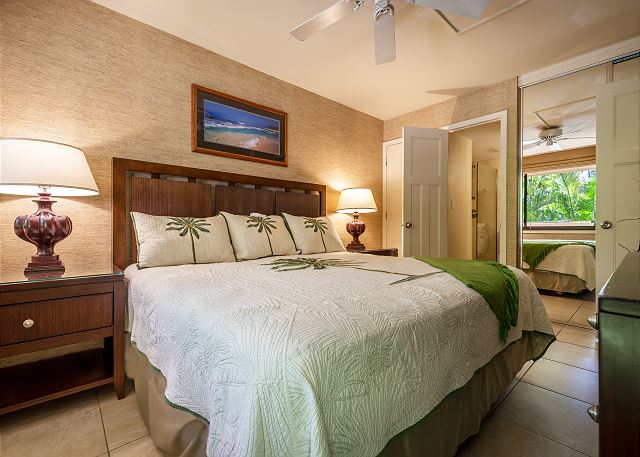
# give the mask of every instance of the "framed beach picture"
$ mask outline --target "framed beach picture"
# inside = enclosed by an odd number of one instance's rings
[[[283,166],[287,166],[287,114],[277,110],[193,84],[192,89],[192,151]]]

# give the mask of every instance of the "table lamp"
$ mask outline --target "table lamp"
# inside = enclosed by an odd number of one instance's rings
[[[346,224],[347,232],[352,235],[353,239],[347,246],[347,251],[361,251],[365,249],[365,245],[359,241],[359,236],[364,233],[366,227],[364,222],[359,220],[360,213],[368,213],[377,211],[377,207],[374,200],[371,190],[366,188],[349,188],[342,190],[340,195],[336,212],[343,213],[351,213],[354,219]]]
[[[0,139],[0,193],[18,195],[39,195],[34,201],[38,207],[34,215],[18,216],[14,223],[14,231],[18,237],[37,246],[37,251],[25,269],[25,274],[40,273],[60,273],[64,271],[64,265],[54,251],[54,245],[68,237],[72,230],[72,224],[69,217],[55,214],[52,210],[52,204],[56,202],[50,196],[86,196],[98,194],[98,189],[83,152],[78,148],[60,143],[38,140],[36,139]]]

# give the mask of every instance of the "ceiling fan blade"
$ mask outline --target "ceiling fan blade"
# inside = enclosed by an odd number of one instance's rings
[[[492,0],[405,0],[408,2],[416,5],[439,10],[463,16],[471,17],[477,19],[481,17]]]
[[[386,63],[394,61],[396,57],[395,34],[395,15],[392,13],[386,13],[378,16],[374,21],[375,57],[376,65],[380,65]]]
[[[341,0],[303,23],[289,32],[300,41],[303,41],[315,33],[329,26],[343,18],[356,9],[358,4],[355,0]]]
[[[532,139],[528,140],[523,140],[523,144],[526,145],[537,143],[541,142],[540,141],[539,139]]]
[[[594,136],[592,137],[564,137],[556,139],[558,140],[568,140],[585,139],[596,139],[596,137]]]
[[[535,142],[535,143],[528,144],[523,146],[523,150],[527,150],[536,147],[537,147],[541,144],[539,142]]]

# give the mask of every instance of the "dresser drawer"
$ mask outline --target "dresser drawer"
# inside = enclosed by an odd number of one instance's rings
[[[111,292],[102,294],[89,295],[25,303],[0,307],[0,345],[7,345],[99,328],[111,326],[113,322],[113,296]]]

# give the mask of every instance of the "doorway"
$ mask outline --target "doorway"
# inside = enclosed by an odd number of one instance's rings
[[[439,255],[453,256],[461,258],[490,258],[506,262],[506,232],[500,229],[506,218],[506,194],[500,191],[506,187],[507,113],[503,111],[447,126],[442,129],[418,129],[405,126],[403,137],[383,143],[383,243],[385,247],[398,247],[400,255],[419,255],[403,249],[411,239],[425,238],[423,245],[429,244],[429,240],[437,240],[436,244],[444,243],[446,249],[438,249]],[[417,193],[418,187],[409,183],[412,174],[420,174],[418,164],[423,165],[427,175],[433,173],[435,169],[445,170],[445,187],[437,186],[437,192]],[[419,217],[409,210],[408,200],[418,199],[429,204],[431,211],[421,212]],[[443,223],[429,223],[435,214]],[[462,237],[465,243],[450,243],[456,237]],[[454,150],[461,146],[466,152],[459,154]],[[493,190],[487,182],[492,173]],[[474,172],[474,162],[481,173]],[[472,153],[475,139],[476,154]],[[478,246],[482,252],[478,256]],[[414,219],[421,225],[416,226]],[[431,189],[436,190],[432,182]],[[414,164],[407,168],[409,162]]]

